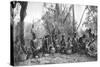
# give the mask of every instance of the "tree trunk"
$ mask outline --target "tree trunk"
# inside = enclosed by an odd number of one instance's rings
[[[72,6],[72,4],[69,8],[69,10],[62,23],[64,24],[66,20],[70,13]]]
[[[59,4],[56,4],[55,9],[56,9],[55,14],[55,21],[59,20],[58,19],[59,13]]]
[[[73,20],[72,24],[73,26],[73,34],[75,31],[75,17],[74,8],[74,4],[72,8],[73,10]]]
[[[24,47],[25,44],[24,39],[24,18],[26,14],[27,2],[19,2],[21,5],[20,18],[20,25],[19,23],[20,27],[20,35],[19,35],[21,43],[21,47],[24,53],[26,53]]]

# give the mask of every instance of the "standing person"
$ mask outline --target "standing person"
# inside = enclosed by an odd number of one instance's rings
[[[62,37],[60,44],[61,44],[61,52],[64,53],[65,45],[66,47],[65,38],[63,34]]]
[[[69,36],[66,43],[66,47],[64,48],[66,48],[65,53],[67,54],[71,54],[72,52],[72,47],[73,47],[71,38]]]
[[[59,40],[57,38],[55,41],[55,47],[57,54],[60,50]]]
[[[34,27],[34,25],[32,25],[31,34],[32,34],[32,38],[30,42],[31,51],[34,58],[36,54],[36,51],[35,53],[36,50],[36,45],[35,40],[36,42],[36,36],[34,32],[32,30]]]
[[[72,39],[72,43],[73,47],[72,48],[72,52],[75,53],[78,51],[78,47],[77,42],[76,33],[74,33],[74,37]]]
[[[48,36],[50,35],[46,35],[43,39],[43,53],[48,53]]]

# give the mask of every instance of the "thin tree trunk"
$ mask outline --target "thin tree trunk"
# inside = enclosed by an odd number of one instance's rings
[[[69,11],[65,17],[62,23],[66,23],[65,22],[67,18],[70,13],[69,13],[72,7],[72,4],[69,9]]]
[[[59,4],[56,4],[55,9],[56,9],[55,14],[55,21],[57,21],[58,20],[59,12],[60,14],[59,9]]]
[[[72,26],[73,24],[73,34],[75,31],[75,17],[74,8],[74,4],[73,7],[73,21]]]

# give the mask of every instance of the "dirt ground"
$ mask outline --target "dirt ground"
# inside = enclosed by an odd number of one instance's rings
[[[16,65],[20,65],[18,66],[22,65],[20,66],[27,65],[34,65],[47,64],[53,64],[66,63],[71,63],[80,62],[84,62],[95,61],[98,59],[84,55],[80,55],[76,53],[76,54],[67,55],[63,54],[55,53],[57,54],[51,54],[53,55],[48,54],[44,54],[46,55],[39,58],[33,58],[26,60],[22,62],[17,63]]]

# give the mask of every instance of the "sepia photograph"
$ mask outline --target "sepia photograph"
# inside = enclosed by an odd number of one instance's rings
[[[97,32],[98,20],[97,22],[98,14],[98,6],[94,5],[85,5],[77,4],[59,3],[41,2],[23,1],[11,1],[10,4],[10,36],[11,42],[10,47],[11,55],[10,59],[11,63],[10,64],[14,66],[23,66],[36,65],[55,64],[70,63],[89,62],[95,62],[98,60],[97,43],[97,36],[98,38]]]

